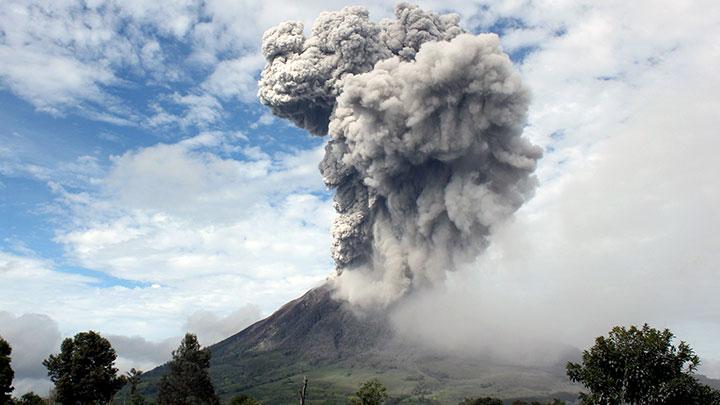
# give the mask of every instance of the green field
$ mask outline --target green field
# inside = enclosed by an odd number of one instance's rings
[[[308,377],[308,404],[346,404],[348,396],[355,392],[361,383],[372,378],[378,378],[388,389],[391,399],[389,403],[406,404],[456,404],[466,397],[491,396],[509,399],[574,399],[578,388],[567,381],[563,375],[546,370],[486,364],[476,360],[464,360],[453,357],[429,356],[417,359],[378,353],[357,358],[341,360],[335,363],[318,362],[314,364],[275,352],[239,358],[234,363],[221,358],[215,360],[211,372],[216,388],[223,401],[241,393],[250,395],[269,405],[295,403],[304,376]],[[156,393],[154,388],[163,370],[158,369],[148,374],[142,385],[145,394],[153,397]]]

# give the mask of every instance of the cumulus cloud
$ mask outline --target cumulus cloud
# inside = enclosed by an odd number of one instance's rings
[[[93,186],[66,187],[64,182],[51,183],[56,197],[51,209],[58,220],[55,241],[65,248],[65,263],[92,270],[85,276],[57,271],[58,264],[11,254],[0,255],[0,270],[6,283],[0,284],[0,308],[16,313],[35,312],[48,314],[61,324],[63,333],[91,329],[122,336],[131,330],[152,341],[160,341],[181,331],[187,316],[200,309],[226,315],[228,310],[252,302],[264,315],[325,279],[331,267],[327,254],[328,232],[332,210],[315,165],[323,153],[321,148],[269,154],[259,148],[247,146],[243,133],[206,132],[182,141],[136,149],[114,158],[108,168],[92,175]]]
[[[224,99],[237,99],[244,102],[252,102],[256,100],[257,88],[257,82],[256,75],[264,65],[264,58],[259,54],[250,54],[235,59],[225,60],[217,64],[212,74],[205,80],[201,86],[207,91]]]
[[[8,1],[0,4],[0,29],[3,33],[0,39],[0,81],[4,87],[9,89],[35,106],[39,110],[56,114],[61,114],[68,110],[78,112],[103,121],[128,124],[135,114],[124,106],[121,100],[106,91],[107,87],[121,84],[122,80],[117,73],[121,69],[138,67],[140,49],[146,42],[138,28],[125,30],[138,35],[120,35],[124,14],[110,3],[87,5],[81,2],[43,3]]]
[[[225,0],[184,0],[174,1],[161,5],[139,1],[108,1],[87,4],[78,0],[49,4],[38,1],[12,1],[4,2],[0,8],[0,85],[35,106],[38,110],[58,115],[73,113],[92,119],[126,126],[147,125],[153,127],[170,124],[184,126],[202,123],[201,127],[217,123],[222,113],[207,121],[194,120],[186,97],[219,97],[224,102],[234,99],[249,103],[255,102],[256,77],[263,65],[259,56],[258,39],[266,28],[290,17],[310,22],[320,11],[331,5],[326,2],[312,1],[297,5],[279,1],[237,3]],[[187,80],[200,83],[178,98],[173,97],[173,92],[162,94],[150,104],[165,101],[169,104],[162,112],[152,111],[148,115],[143,106],[132,105],[116,95],[138,84],[149,84],[165,88]],[[372,1],[369,6],[377,16],[389,15],[392,9],[380,1]],[[341,7],[353,2],[344,0],[334,2],[333,7]],[[187,110],[182,114],[168,111],[178,108]],[[468,9],[467,5],[457,4],[452,7]]]
[[[162,144],[127,153],[116,158],[114,164],[104,182],[104,193],[95,197],[106,203],[95,200],[73,206],[88,226],[70,229],[57,237],[83,265],[104,270],[117,277],[161,283],[185,278],[189,275],[234,274],[254,280],[301,274],[310,270],[317,278],[319,269],[325,268],[324,248],[314,242],[327,236],[323,235],[331,216],[328,203],[316,193],[323,193],[314,164],[321,154],[321,149],[299,151],[295,154],[280,154],[272,157],[254,148],[239,149],[244,159],[224,158],[210,151],[207,146],[218,148],[213,134],[206,134],[173,144]],[[282,239],[277,236],[276,229],[285,229]]]
[[[36,258],[23,256],[0,251],[0,271],[3,281],[0,285],[0,309],[14,311],[20,308],[22,312],[29,311],[34,311],[38,302],[38,297],[44,297],[43,303],[52,306],[58,305],[60,296],[64,293],[73,292],[84,289],[95,281],[91,278],[75,274],[66,274],[55,271],[51,263]]]
[[[65,257],[54,262],[8,253],[0,253],[0,309],[17,313],[34,312],[47,314],[58,322],[64,335],[92,328],[112,335],[137,334],[154,343],[182,332],[187,316],[200,309],[224,316],[231,309],[252,303],[265,315],[325,279],[332,265],[327,257],[328,231],[332,210],[315,165],[322,155],[321,147],[269,153],[248,145],[245,135],[238,132],[204,132],[188,139],[131,150],[112,159],[107,166],[89,158],[77,160],[71,167],[35,167],[29,175],[49,184],[56,199],[49,204],[56,228],[55,241],[65,249]],[[8,171],[30,170],[13,161]],[[83,277],[75,273],[77,266],[88,270]],[[71,272],[57,271],[75,265]]]
[[[530,97],[506,54],[501,51],[497,35],[462,35],[457,15],[438,15],[404,3],[396,7],[396,19],[378,24],[370,22],[367,9],[356,7],[321,14],[306,40],[301,23],[286,22],[264,33],[262,49],[268,63],[261,76],[259,98],[276,114],[315,134],[332,134],[320,167],[325,185],[337,189],[334,204],[338,215],[333,226],[332,255],[338,271],[339,295],[359,304],[387,304],[415,289],[435,285],[460,261],[471,259],[484,248],[490,229],[511,215],[533,192],[535,181],[531,174],[542,152],[521,137]]]

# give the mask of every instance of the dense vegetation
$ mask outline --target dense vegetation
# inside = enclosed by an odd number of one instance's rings
[[[188,333],[183,339],[178,349],[172,352],[172,359],[169,364],[169,372],[160,381],[157,403],[161,405],[193,405],[198,404],[217,405],[219,401],[209,375],[210,360],[211,354],[207,348],[202,349],[195,335]]]
[[[125,379],[117,375],[118,370],[114,366],[117,356],[109,341],[93,331],[77,333],[73,338],[67,338],[62,342],[60,354],[50,356],[42,363],[48,369],[48,375],[55,386],[56,400],[64,404],[84,404],[107,403],[112,399],[115,394],[125,383]]]
[[[578,364],[570,362],[567,366],[567,374],[572,381],[580,382],[588,389],[590,393],[580,393],[581,404],[638,404],[649,405],[660,404],[713,405],[720,404],[720,392],[698,382],[692,375],[701,361],[687,343],[681,341],[677,347],[672,344],[674,336],[668,329],[660,331],[645,324],[641,329],[633,326],[627,329],[623,327],[614,327],[610,332],[608,337],[598,337],[593,347],[583,352],[582,362]]]
[[[589,392],[579,393],[580,404],[695,405],[720,405],[720,392],[698,381],[693,374],[701,360],[685,341],[673,346],[674,335],[668,330],[658,330],[645,325],[640,327],[614,327],[607,336],[598,337],[593,347],[583,352],[580,363],[568,362],[566,369],[569,380],[583,384]],[[125,376],[118,376],[114,363],[117,357],[115,351],[107,340],[95,332],[89,330],[62,341],[60,353],[50,356],[43,362],[55,387],[50,398],[44,399],[30,391],[19,398],[11,398],[13,372],[10,361],[12,350],[9,344],[0,337],[0,405],[81,404],[100,404],[117,403],[137,405],[149,403],[141,394],[139,387],[144,378],[143,372],[132,368]],[[221,403],[209,374],[211,354],[208,348],[202,348],[195,335],[187,333],[164,368],[166,372],[158,381],[157,404],[198,405],[202,404],[217,405]],[[401,403],[434,404],[449,403],[432,397],[416,397],[410,401],[391,395],[380,379],[372,377],[361,382],[354,393],[343,400],[324,398],[322,388],[311,392],[306,403],[319,404],[347,403],[357,405],[388,405]],[[532,400],[478,397],[464,399],[459,405],[559,405],[567,403],[559,399]],[[243,393],[226,399],[226,403],[233,405],[261,405],[264,397],[255,398]],[[123,385],[127,385],[125,396],[120,400],[116,395]],[[301,395],[305,401],[304,388]]]

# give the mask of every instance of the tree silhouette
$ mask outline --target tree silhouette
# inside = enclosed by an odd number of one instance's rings
[[[140,382],[140,377],[142,376],[143,372],[134,368],[132,368],[127,374],[126,379],[130,387],[130,405],[143,405],[147,403],[144,398],[138,391],[138,386]]]
[[[11,366],[11,357],[12,349],[8,342],[1,337],[0,338],[0,403],[10,403],[11,399],[11,393],[14,389],[12,385],[14,376],[14,372]]]
[[[162,377],[159,387],[158,405],[172,405],[219,404],[219,400],[216,394],[209,375],[209,367],[211,354],[207,348],[202,350],[195,334],[187,333],[181,342],[180,346],[172,354],[172,360],[168,363],[169,373]]]
[[[77,333],[73,338],[66,338],[61,345],[61,352],[57,355],[50,355],[43,363],[51,380],[55,384],[57,400],[64,404],[76,404],[107,403],[124,384],[126,379],[117,376],[117,369],[113,366],[117,356],[109,341],[93,331]]]

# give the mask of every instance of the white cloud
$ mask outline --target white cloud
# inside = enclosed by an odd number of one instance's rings
[[[154,110],[154,114],[148,118],[147,123],[150,127],[161,127],[169,125],[177,125],[181,128],[186,129],[192,126],[204,129],[222,120],[225,114],[222,105],[217,98],[209,94],[200,93],[198,94],[187,94],[183,95],[176,93],[164,98],[175,107],[179,107],[184,111],[176,113],[170,113],[163,106],[156,102],[150,107]]]
[[[127,88],[133,74],[146,75],[156,82],[170,82],[180,79],[182,74],[175,61],[167,59],[161,43],[172,38],[181,42],[201,16],[199,2],[179,0],[160,4],[136,1],[84,2],[80,1],[48,2],[5,1],[0,6],[0,85],[34,105],[38,110],[58,115],[70,112],[80,114],[92,119],[122,125],[134,125],[141,120],[128,101],[118,98],[113,90],[118,87]],[[194,106],[196,112],[199,101],[182,99],[179,103]],[[201,111],[194,114],[208,113]]]
[[[161,144],[128,152],[115,158],[107,175],[99,181],[99,192],[71,193],[59,187],[57,191],[72,215],[55,240],[65,246],[68,258],[82,266],[123,279],[137,281],[161,287],[113,288],[74,299],[64,307],[63,320],[79,326],[82,320],[101,327],[113,320],[109,330],[116,334],[149,317],[156,319],[141,335],[154,339],[163,338],[179,329],[182,317],[200,309],[218,312],[252,302],[265,314],[324,279],[332,267],[327,254],[329,243],[330,202],[319,196],[324,192],[316,167],[322,153],[320,148],[270,156],[255,148],[242,147],[235,142],[243,134],[209,132],[172,144]],[[104,303],[95,321],[75,313],[75,308],[92,304],[101,297]],[[147,314],[138,318],[133,311]]]
[[[59,297],[69,291],[78,291],[96,280],[90,278],[73,274],[66,274],[55,271],[50,263],[34,258],[19,256],[0,251],[0,275],[3,281],[0,285],[0,308],[13,311],[18,308],[33,312],[44,312],[35,310],[39,301],[37,297],[43,297],[43,305],[56,306],[60,302]]]
[[[7,86],[20,96],[26,98],[40,110],[55,113],[60,112],[60,108],[71,105],[78,100],[86,100],[94,102],[104,102],[105,96],[100,86],[111,84],[117,80],[108,68],[87,66],[81,62],[68,57],[41,54],[41,51],[13,50],[3,45],[0,49],[0,59],[4,61],[0,66],[0,75]]]
[[[221,0],[176,0],[159,4],[143,1],[99,1],[84,2],[77,0],[50,3],[18,1],[4,1],[0,8],[0,85],[31,103],[39,110],[59,115],[71,112],[96,120],[127,126],[142,124],[152,127],[175,124],[184,129],[193,125],[205,128],[223,120],[223,107],[216,97],[225,101],[255,102],[255,77],[264,62],[258,51],[262,32],[271,26],[289,19],[304,21],[308,30],[320,11],[340,8],[353,2],[349,1],[289,3],[284,1],[261,1],[240,2]],[[143,116],[144,105],[135,105],[114,95],[133,87],[140,81],[164,87],[189,79],[199,83],[181,94],[171,91],[146,104],[155,112],[149,116]],[[392,16],[392,4],[373,0],[367,4],[374,19]],[[449,7],[474,12],[478,5],[457,2],[453,4],[426,4],[435,8]],[[170,102],[184,110],[181,114],[157,106],[158,101]],[[188,45],[190,56],[186,55],[176,44]]]
[[[0,272],[4,281],[0,286],[0,308],[15,313],[35,312],[47,314],[57,321],[63,336],[90,329],[113,335],[135,334],[155,343],[184,332],[187,317],[200,310],[212,312],[217,319],[198,330],[208,342],[235,333],[254,316],[228,316],[228,310],[251,304],[265,315],[323,280],[332,267],[326,254],[329,244],[328,232],[331,209],[315,166],[322,153],[320,148],[270,156],[256,147],[246,147],[243,133],[204,132],[195,137],[170,144],[161,144],[132,151],[113,158],[109,169],[98,170],[95,159],[86,157],[68,166],[61,172],[83,174],[92,187],[66,188],[65,182],[53,182],[53,171],[43,168],[34,177],[46,180],[63,206],[62,215],[56,241],[65,246],[68,261],[100,273],[91,277],[55,271],[55,263],[6,253],[0,254]],[[104,274],[127,280],[113,287],[104,287]],[[139,359],[122,357],[123,366],[148,366]],[[218,332],[212,328],[227,325]]]
[[[78,2],[31,4],[26,2],[8,1],[0,4],[0,29],[3,34],[0,38],[0,82],[40,110],[58,114],[75,107],[94,110],[93,104],[115,105],[121,102],[107,93],[103,88],[120,82],[114,70],[122,66],[135,63],[136,57],[130,40],[117,34],[119,20],[111,13],[105,13],[95,8],[86,8]]]
[[[257,81],[256,77],[265,63],[264,58],[259,54],[253,54],[230,60],[225,60],[217,64],[214,71],[205,81],[201,86],[207,91],[224,99],[229,100],[236,99],[246,102],[255,102],[257,95]]]

